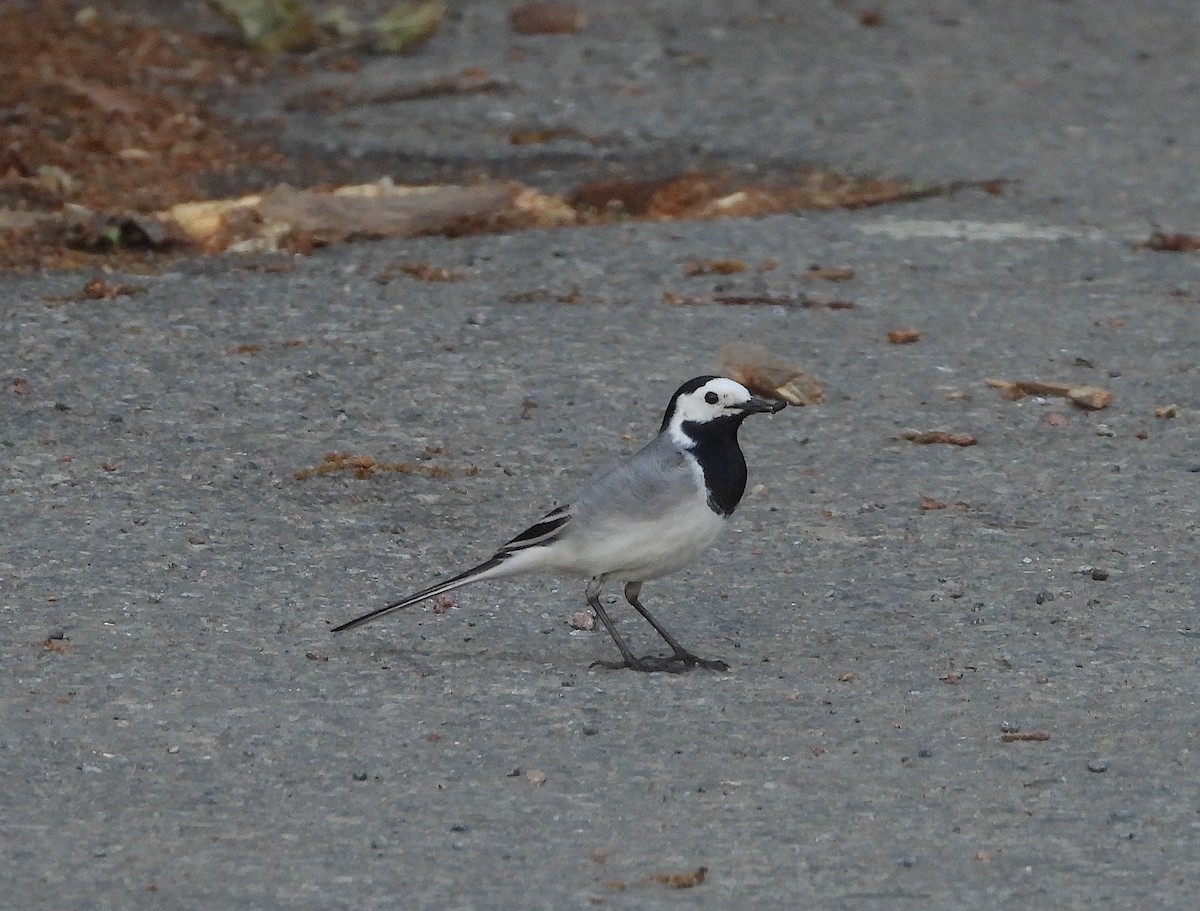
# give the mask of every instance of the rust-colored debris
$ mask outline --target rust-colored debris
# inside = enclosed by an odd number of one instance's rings
[[[451,477],[455,470],[445,466],[420,462],[394,462],[376,459],[373,455],[358,455],[342,452],[332,452],[325,455],[320,463],[314,467],[297,470],[292,474],[295,480],[300,481],[341,472],[349,473],[359,480],[367,480],[381,472],[392,472],[402,474],[415,474],[422,473],[437,479]]]
[[[908,344],[917,342],[920,338],[921,334],[918,329],[911,327],[904,327],[891,330],[887,333],[888,341],[892,344]]]
[[[696,260],[685,263],[683,267],[683,274],[688,277],[713,274],[722,275],[727,275],[739,273],[746,271],[748,267],[744,261],[735,259],[716,259],[712,260]]]
[[[679,889],[687,889],[702,884],[705,880],[708,870],[706,866],[699,866],[693,870],[682,873],[656,874],[650,877],[651,881]]]
[[[527,2],[514,7],[510,12],[510,24],[515,33],[525,35],[545,35],[577,33],[583,29],[587,20],[586,12],[580,7],[573,4],[553,2]]]
[[[951,508],[966,509],[970,508],[969,504],[963,501],[957,501],[952,503],[941,501],[931,497],[925,496],[921,496],[919,503],[919,509],[922,511],[934,511],[943,510]]]
[[[1014,732],[1010,731],[1001,733],[1001,741],[1006,743],[1015,742],[1044,742],[1051,739],[1051,735],[1045,731],[1021,732]]]
[[[989,378],[985,384],[999,390],[1004,398],[1010,401],[1015,401],[1027,395],[1052,396],[1068,398],[1073,404],[1087,410],[1098,410],[1107,407],[1111,402],[1113,397],[1111,392],[1101,387],[1029,380],[1012,380]]]
[[[337,49],[323,57],[288,61],[228,40],[133,24],[105,4],[8,4],[0,34],[0,110],[10,114],[0,120],[0,268],[93,268],[99,263],[152,268],[182,254],[284,250],[305,253],[320,245],[362,238],[545,228],[627,219],[672,220],[762,216],[805,209],[856,208],[955,192],[971,185],[994,191],[998,182],[922,186],[892,178],[851,176],[821,167],[806,168],[770,181],[718,171],[669,174],[658,178],[591,182],[562,197],[515,184],[482,183],[468,186],[394,187],[382,182],[328,189],[341,179],[340,163],[289,159],[267,137],[232,127],[206,107],[213,97],[237,91],[287,66],[355,72],[365,50],[402,50],[424,41],[447,13],[443,2],[402,3],[369,23],[340,12],[312,33],[310,4],[290,1],[266,5],[283,18],[261,35],[246,13],[256,5],[245,0],[210,0],[234,21],[243,39],[268,47],[333,39]],[[472,68],[376,90],[332,89],[293,96],[289,108],[328,110],[507,89],[483,68]],[[513,28],[545,34],[582,28],[582,6],[565,3],[525,3],[513,10]],[[565,126],[513,131],[516,141],[603,141],[581,127]],[[263,174],[287,173],[299,188],[260,182]],[[812,307],[852,305],[797,297],[792,304]],[[229,198],[211,199],[206,187],[223,186]],[[817,272],[812,276],[843,281],[834,271]]]
[[[1144,249],[1163,252],[1190,252],[1200,250],[1200,234],[1195,234],[1172,232],[1154,232],[1147,240],[1134,245],[1136,249]]]
[[[840,282],[852,280],[856,274],[854,268],[835,266],[822,266],[818,264],[813,264],[802,274],[803,278],[823,280],[833,282]]]
[[[954,433],[942,430],[921,431],[909,430],[898,435],[900,439],[919,444],[947,444],[963,447],[974,446],[978,442],[974,436],[964,433]]]

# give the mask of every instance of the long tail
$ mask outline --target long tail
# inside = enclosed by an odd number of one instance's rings
[[[388,614],[408,607],[414,604],[477,581],[507,574],[495,571],[506,562],[509,554],[501,552],[484,562],[453,577],[394,602],[360,616],[334,628],[331,632],[335,633],[361,626]]]

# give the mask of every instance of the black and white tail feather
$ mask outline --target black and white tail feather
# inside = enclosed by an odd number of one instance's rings
[[[334,633],[366,624],[385,615],[474,582],[529,573],[570,574],[590,578],[585,598],[620,650],[623,661],[596,663],[645,671],[677,671],[696,666],[726,670],[723,660],[698,658],[682,647],[639,601],[642,583],[679,569],[699,556],[715,539],[744,493],[748,473],[736,434],[748,414],[779,411],[785,403],[756,397],[733,379],[702,375],[682,385],[670,398],[658,436],[627,460],[619,463],[582,490],[570,505],[559,506],[502,546],[491,558],[457,575],[336,627]],[[672,649],[671,657],[634,656],[598,599],[601,587],[609,578],[625,579],[624,598],[646,619]]]

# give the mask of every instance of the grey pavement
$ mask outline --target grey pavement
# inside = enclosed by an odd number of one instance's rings
[[[976,192],[867,211],[343,245],[266,270],[257,258],[194,259],[161,276],[114,276],[146,290],[110,301],[62,302],[87,276],[54,274],[0,278],[0,629],[1,905],[18,909],[249,908],[1194,909],[1200,880],[1200,679],[1196,537],[1200,516],[1200,275],[1196,256],[1133,249],[1153,226],[1200,230],[1197,10],[1193,3],[1075,3],[887,3],[881,28],[859,27],[849,4],[598,4],[582,37],[505,40],[501,7],[467,3],[424,54],[369,64],[366,80],[483,64],[526,91],[339,114],[335,124],[296,114],[282,131],[289,144],[369,161],[454,160],[569,184],[570,174],[712,159],[769,169],[804,161],[942,180],[1004,176],[1019,182],[1000,199]],[[463,589],[443,612],[420,606],[335,639],[328,628],[481,556],[655,431],[667,396],[733,339],[763,344],[827,382],[827,402],[746,424],[751,488],[725,539],[695,568],[645,586],[646,603],[694,651],[727,659],[731,672],[648,676],[589,667],[614,653],[605,633],[573,631],[566,620],[583,605],[580,580],[515,580]],[[488,132],[514,114],[627,137],[600,166],[581,149],[527,161]],[[986,377],[1072,381],[1109,388],[1113,404],[1090,414],[1057,399],[1003,400]],[[294,477],[335,450],[425,466],[420,472]],[[855,309],[719,306],[712,293],[848,298]],[[778,261],[775,270],[685,278],[685,262],[709,257]],[[398,262],[426,262],[464,274],[453,284],[380,276]],[[972,433],[976,446],[917,445],[897,438],[908,429]],[[855,279],[834,286],[802,277],[812,263],[853,267]],[[622,630],[651,648],[649,629],[618,606]],[[886,331],[910,324],[923,332],[916,345],[888,345]],[[701,868],[704,882],[682,890],[654,879]],[[634,99],[604,87],[633,80],[647,91]],[[702,299],[698,306],[668,306],[663,292]]]

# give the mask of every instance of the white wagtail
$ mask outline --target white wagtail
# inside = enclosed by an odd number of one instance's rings
[[[333,632],[349,629],[473,582],[528,573],[566,574],[590,578],[585,598],[620,650],[623,662],[596,662],[608,667],[650,671],[676,671],[697,666],[727,671],[724,661],[700,658],[685,650],[638,600],[644,582],[676,571],[697,558],[715,539],[742,498],[747,480],[746,462],[737,440],[738,429],[748,414],[780,411],[786,403],[753,396],[743,385],[724,377],[700,376],[685,383],[672,395],[656,438],[589,484],[569,504],[558,507],[506,543],[490,559],[444,581],[336,627]],[[622,638],[598,598],[604,581],[614,577],[625,581],[624,596],[672,648],[672,657],[637,657]]]

